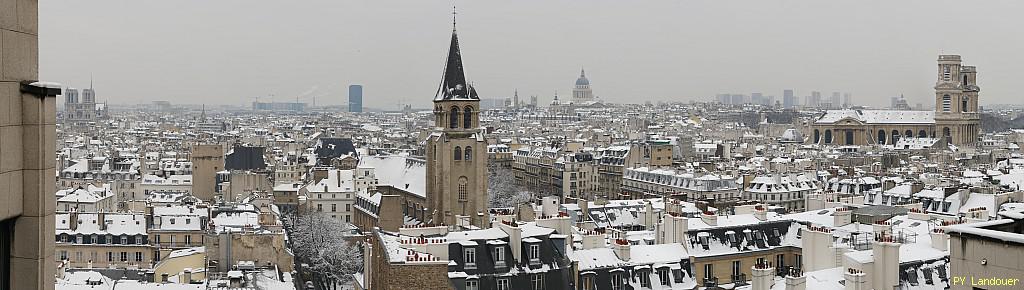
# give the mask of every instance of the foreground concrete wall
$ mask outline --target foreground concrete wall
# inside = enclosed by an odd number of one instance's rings
[[[38,0],[0,0],[0,190],[0,220],[6,227],[0,227],[1,236],[11,237],[9,283],[9,289],[54,289],[55,263],[54,259],[55,163],[55,125],[56,99],[22,93],[21,82],[38,80]]]

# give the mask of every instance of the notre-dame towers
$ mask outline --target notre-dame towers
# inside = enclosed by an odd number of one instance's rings
[[[976,83],[976,76],[977,72],[974,66],[962,66],[960,55],[939,55],[938,62],[937,81],[935,87],[935,124],[936,136],[941,136],[954,144],[960,145],[976,143],[980,130],[980,117],[978,107],[978,98],[980,90]]]
[[[442,223],[448,225],[471,225],[482,228],[489,227],[486,163],[487,159],[485,134],[479,123],[479,98],[474,88],[466,82],[456,33],[453,29],[448,56],[440,86],[434,99],[434,130],[426,140],[427,180],[427,197],[434,223]]]

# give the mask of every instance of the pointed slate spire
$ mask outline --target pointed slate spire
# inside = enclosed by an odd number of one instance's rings
[[[440,85],[434,100],[463,99],[478,99],[476,91],[467,83],[462,62],[457,33],[453,26],[453,30],[447,60]]]

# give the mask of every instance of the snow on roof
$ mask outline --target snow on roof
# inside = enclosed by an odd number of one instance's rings
[[[911,111],[889,110],[829,110],[814,123],[819,124],[828,124],[837,122],[848,118],[868,124],[935,124],[934,111]]]
[[[77,213],[78,225],[75,230],[71,230],[70,225],[70,213],[57,213],[55,219],[57,220],[56,225],[56,233],[60,234],[64,233],[73,235],[76,234],[82,234],[89,235],[93,234],[102,235],[147,235],[146,228],[145,218],[143,214],[114,213],[104,213],[104,220],[102,222],[106,224],[106,229],[101,229],[98,219],[99,214],[95,213]]]
[[[366,166],[375,168],[375,175],[378,179],[378,184],[383,185],[390,185],[398,189],[404,190],[422,197],[426,197],[426,165],[424,161],[405,156],[393,155],[391,156],[363,156],[360,160],[359,166]]]
[[[172,251],[165,259],[188,256],[191,255],[205,253],[205,247],[194,247],[190,248],[182,249]]]

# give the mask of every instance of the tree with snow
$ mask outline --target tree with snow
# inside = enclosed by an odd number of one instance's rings
[[[327,280],[342,283],[350,282],[352,274],[362,271],[363,261],[361,248],[356,244],[345,240],[351,237],[354,226],[330,217],[321,212],[311,212],[289,216],[292,224],[289,236],[294,253],[300,262],[308,265],[307,270],[320,275]]]
[[[513,174],[509,169],[501,167],[495,164],[488,164],[488,184],[489,206],[492,208],[501,208],[516,207],[521,204],[529,202],[533,197],[533,193],[515,184]]]

